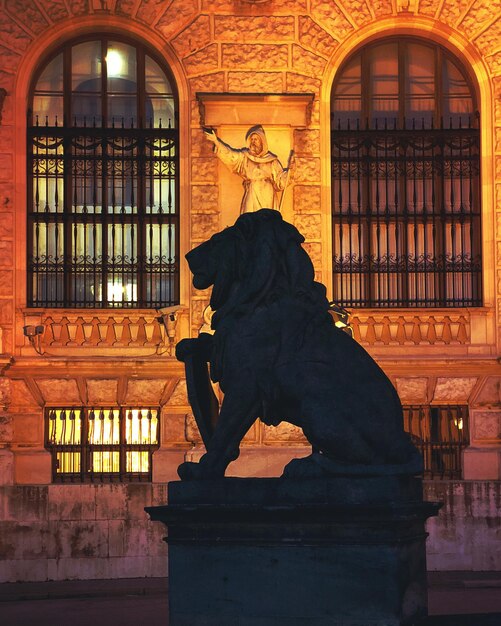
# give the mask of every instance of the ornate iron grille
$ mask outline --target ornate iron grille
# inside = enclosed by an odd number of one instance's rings
[[[53,482],[98,482],[151,481],[152,454],[159,444],[158,432],[159,418],[159,409],[153,408],[73,408],[52,408],[46,410],[46,447],[52,454]]]
[[[467,128],[439,127],[424,128],[415,121],[404,120],[402,129],[393,121],[373,128],[336,124],[331,133],[332,167],[333,299],[341,305],[349,307],[453,307],[481,305],[481,240],[479,170],[479,130],[471,124]]]
[[[462,452],[469,444],[468,407],[455,405],[441,406],[415,405],[417,406],[404,406],[404,428],[411,436],[413,442],[423,455],[425,478],[452,479],[462,478]]]
[[[29,212],[28,301],[30,306],[53,307],[139,307],[156,308],[179,303],[178,219],[177,203],[178,131],[172,128],[157,128],[141,129],[114,125],[110,128],[89,127],[84,118],[81,127],[70,127],[40,125],[37,121],[28,131],[29,174],[32,202]]]

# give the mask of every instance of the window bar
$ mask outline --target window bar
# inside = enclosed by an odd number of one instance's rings
[[[414,257],[412,263],[414,278],[414,295],[417,301],[419,290],[419,235],[417,215],[418,210],[417,183],[417,162],[416,141],[416,137],[414,134],[412,141],[412,158],[411,162],[412,172],[412,196],[413,218]],[[412,130],[416,131],[416,120],[412,119]]]
[[[402,226],[399,222],[400,210],[399,201],[399,161],[398,157],[399,153],[399,143],[394,134],[393,160],[394,174],[394,178],[393,182],[394,186],[394,199],[395,231],[395,261],[396,265],[395,269],[396,273],[396,302],[397,306],[403,304],[402,287],[402,274],[400,262],[402,253],[401,232]],[[394,117],[393,124],[393,131],[396,131],[397,125],[397,121]],[[402,240],[406,241],[405,235]]]
[[[389,192],[389,160],[388,137],[388,127],[387,118],[385,118],[384,156],[384,166],[385,198],[386,243],[386,278],[387,284],[386,289],[389,300],[388,304],[394,304],[394,296],[395,298],[393,283],[391,273],[391,255],[390,228],[391,223],[390,219]]]
[[[456,156],[454,148],[454,141],[452,140],[449,147],[450,153],[450,210],[451,220],[450,224],[451,238],[451,247],[450,266],[449,270],[452,294],[452,299],[454,306],[457,304],[456,289],[456,275],[455,268],[457,264],[456,253],[456,197],[454,185],[455,186],[454,167]],[[452,129],[452,118],[450,118],[449,125],[451,131]]]
[[[354,142],[356,146],[356,171],[357,193],[357,239],[358,247],[357,272],[355,276],[350,277],[350,293],[351,305],[360,304],[362,296],[363,251],[362,240],[363,236],[362,193],[362,158],[360,146],[361,142],[355,137]],[[360,122],[357,118],[356,125],[356,130],[360,131]],[[353,141],[350,137],[348,141]]]
[[[441,137],[440,141],[441,159],[440,176],[441,174],[440,195],[440,218],[440,241],[441,245],[440,254],[440,260],[442,273],[442,277],[440,299],[439,305],[446,305],[448,300],[447,295],[447,261],[446,252],[447,248],[446,235],[447,213],[446,208],[446,171],[447,147],[444,135],[444,121],[441,117]]]
[[[338,232],[339,250],[338,259],[339,257],[339,276],[338,281],[339,297],[342,302],[345,298],[344,291],[344,280],[343,276],[344,260],[343,231],[344,220],[343,219],[343,199],[342,195],[343,185],[342,172],[343,164],[341,139],[337,144],[338,158],[338,206],[339,220],[337,223]],[[349,120],[348,122],[348,130],[349,128]]]
[[[463,157],[463,145],[465,138],[460,134],[459,141],[459,213],[460,235],[460,248],[461,254],[460,258],[461,272],[461,300],[465,301],[465,298],[469,298],[467,290],[466,279],[465,256],[466,255],[465,240],[465,221],[466,213],[464,204],[463,189],[464,180],[463,177],[463,170],[465,163]],[[459,122],[460,131],[462,127],[461,116]]]
[[[375,154],[371,162],[372,167],[375,172],[375,196],[376,218],[376,255],[375,264],[373,264],[373,260],[371,258],[371,281],[376,280],[377,282],[377,302],[379,303],[384,300],[384,296],[381,292],[381,223],[380,219],[381,217],[380,210],[381,206],[380,201],[380,178],[379,174],[380,160],[380,147],[378,134],[376,134],[374,141]],[[375,130],[378,131],[378,120],[376,117]]]
[[[429,179],[427,175],[427,168],[429,156],[429,149],[427,150],[425,135],[423,132],[421,145],[422,153],[422,198],[423,240],[423,270],[424,292],[424,305],[429,301],[428,266],[428,219],[427,196],[427,192],[428,188],[426,183]],[[424,120],[423,118],[422,130],[424,131]]]
[[[98,294],[97,271],[98,258],[97,254],[99,249],[97,235],[97,221],[98,199],[98,186],[97,179],[98,171],[99,143],[95,141],[94,145],[92,165],[93,189],[92,206],[93,204],[92,219],[92,233],[93,247],[92,268],[93,294],[92,301],[95,307],[97,302]],[[94,116],[93,121],[93,129],[96,129],[96,121]],[[101,207],[101,217],[103,213],[103,211]],[[82,304],[86,305],[86,301]]]

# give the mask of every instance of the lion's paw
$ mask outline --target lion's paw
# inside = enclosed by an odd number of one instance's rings
[[[202,469],[199,463],[189,462],[183,462],[178,468],[177,472],[181,480],[199,480],[204,478]]]

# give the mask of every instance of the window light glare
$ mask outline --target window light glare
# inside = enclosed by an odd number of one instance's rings
[[[107,67],[107,71],[108,77],[116,77],[124,75],[124,65],[125,65],[123,57],[119,51],[114,49],[110,49],[107,53],[106,59]]]

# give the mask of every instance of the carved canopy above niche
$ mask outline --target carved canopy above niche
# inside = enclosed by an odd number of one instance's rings
[[[196,96],[199,104],[201,126],[242,125],[253,125],[257,123],[264,125],[283,125],[297,127],[304,127],[309,125],[311,118],[311,111],[315,95],[311,93],[294,94],[272,93],[250,94],[246,93],[238,94],[229,94],[198,92]]]

